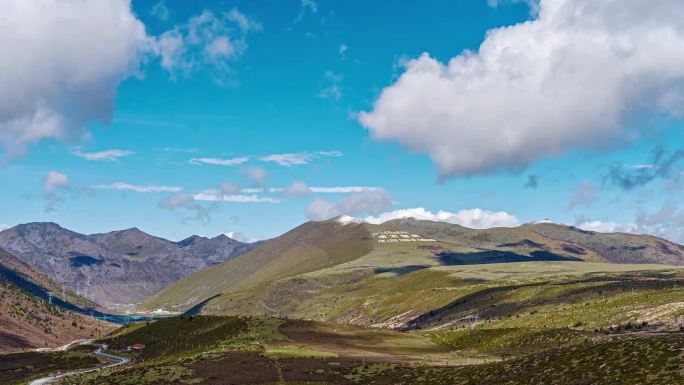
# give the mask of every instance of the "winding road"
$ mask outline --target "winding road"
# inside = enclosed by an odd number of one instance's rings
[[[127,365],[131,363],[130,359],[113,355],[106,353],[107,345],[103,344],[93,344],[91,340],[84,341],[76,341],[64,346],[67,347],[77,343],[81,345],[90,345],[97,346],[97,349],[92,354],[110,361],[114,361],[114,363],[88,369],[83,369],[66,372],[59,375],[52,375],[35,380],[29,383],[29,385],[46,385],[58,379],[76,375],[98,371],[109,368]]]

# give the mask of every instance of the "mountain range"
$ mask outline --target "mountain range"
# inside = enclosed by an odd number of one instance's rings
[[[150,235],[136,228],[91,235],[80,234],[63,228],[54,223],[27,223],[0,232],[0,246],[29,266],[43,273],[60,284],[82,296],[106,306],[135,303],[144,299],[170,284],[187,275],[230,259],[254,248],[255,244],[243,243],[222,235],[212,238],[193,236],[178,243]]]
[[[408,321],[449,303],[459,290],[474,290],[488,282],[503,285],[522,278],[574,275],[597,272],[622,272],[655,269],[667,269],[684,264],[684,247],[650,235],[590,232],[575,227],[551,223],[532,223],[513,228],[472,229],[453,224],[409,219],[393,220],[380,225],[361,223],[343,223],[337,220],[308,222],[240,256],[185,277],[152,296],[141,305],[142,309],[166,307],[172,310],[224,315],[245,314],[300,318],[378,326],[405,327]]]

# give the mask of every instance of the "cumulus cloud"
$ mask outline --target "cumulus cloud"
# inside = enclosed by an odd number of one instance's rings
[[[71,189],[71,183],[68,175],[55,171],[50,171],[44,179],[43,185],[45,205],[44,212],[52,212],[58,209],[64,201],[63,193]]]
[[[112,118],[117,87],[128,77],[141,75],[143,64],[155,59],[175,78],[180,74],[188,76],[200,69],[207,70],[219,85],[230,83],[231,64],[243,55],[247,47],[246,37],[249,32],[261,29],[261,25],[235,9],[218,15],[207,10],[157,37],[148,35],[143,24],[131,10],[131,0],[40,0],[36,1],[6,0],[0,18],[0,57],[4,58],[0,64],[0,151],[6,158],[24,155],[32,144],[49,139],[75,142],[88,135],[84,128],[91,122],[109,123]],[[166,18],[163,0],[154,7],[157,17]]]
[[[8,229],[12,227],[12,226],[5,224],[0,224],[0,232]]]
[[[678,150],[670,153],[661,148],[656,148],[653,153],[651,163],[634,165],[616,164],[612,165],[606,177],[607,180],[625,190],[631,190],[637,187],[645,185],[659,178],[668,178],[674,173],[681,172],[682,168],[677,166],[684,158],[684,150]]]
[[[225,232],[224,235],[239,242],[248,243],[253,243],[262,240],[262,238],[249,236],[241,232]]]
[[[607,148],[620,142],[633,119],[652,113],[684,116],[684,88],[684,20],[684,2],[677,0],[660,0],[657,5],[639,0],[540,0],[538,16],[534,20],[507,27],[490,30],[477,52],[466,51],[443,64],[426,53],[406,64],[406,70],[395,83],[383,90],[370,112],[359,113],[359,120],[377,140],[395,140],[414,151],[430,154],[442,177],[479,174],[502,169],[521,169],[541,158],[561,155],[572,148]]]
[[[175,186],[153,185],[136,185],[123,182],[114,182],[116,183],[93,185],[92,188],[96,189],[105,190],[132,191],[142,193],[174,192],[178,192],[182,191],[182,187]]]
[[[120,158],[126,157],[135,154],[134,152],[125,150],[115,149],[106,150],[95,152],[83,152],[79,149],[73,149],[72,154],[85,159],[93,161],[116,161]]]
[[[598,200],[597,194],[596,187],[593,182],[589,180],[584,180],[580,185],[576,191],[572,195],[568,204],[568,212],[578,206],[591,204]]]
[[[3,2],[0,17],[0,57],[0,85],[0,145],[8,156],[23,156],[29,145],[45,139],[76,140],[80,138],[87,122],[98,121],[106,124],[110,121],[117,87],[125,79],[139,72],[141,64],[154,47],[154,40],[146,34],[145,27],[131,11],[130,0],[92,0],[36,1],[8,0]]]
[[[49,194],[53,193],[57,190],[67,188],[70,186],[70,180],[68,175],[55,171],[50,171],[47,175],[43,183],[44,193]]]
[[[193,158],[189,160],[189,164],[200,165],[205,164],[210,165],[229,166],[227,167],[234,166],[238,166],[247,162],[250,159],[246,157],[237,157],[228,159],[224,159],[207,157],[200,158]]]
[[[472,228],[511,227],[519,225],[518,219],[513,215],[503,211],[496,212],[477,208],[460,210],[456,212],[452,212],[440,210],[436,214],[421,207],[416,208],[404,209],[383,213],[376,216],[368,216],[364,218],[359,218],[347,217],[344,221],[353,221],[380,224],[391,220],[398,219],[412,218],[420,220],[425,220],[450,223]]]
[[[307,217],[312,220],[325,220],[343,215],[352,216],[366,214],[378,214],[392,205],[391,199],[388,193],[383,189],[371,191],[365,191],[351,194],[336,203],[318,198],[311,202],[307,210]]]
[[[268,172],[264,168],[260,167],[248,167],[241,170],[247,177],[251,181],[258,186],[263,186],[265,183],[268,176]]]
[[[161,65],[175,78],[179,75],[188,76],[199,68],[208,68],[216,82],[220,84],[227,84],[230,79],[231,71],[230,63],[242,56],[247,48],[246,36],[249,32],[261,30],[261,25],[234,8],[228,12],[219,14],[206,10],[199,15],[191,18],[188,22],[162,34],[159,38],[157,47],[161,60]]]
[[[324,157],[339,157],[343,156],[343,153],[339,151],[317,151],[315,152],[307,152],[287,153],[273,154],[259,158],[259,160],[266,162],[272,162],[285,167],[289,167],[308,164],[317,158]]]
[[[617,232],[628,233],[635,233],[639,227],[636,224],[632,223],[605,222],[597,220],[587,220],[578,223],[577,222],[575,226],[584,230],[607,233],[613,233]]]
[[[673,203],[666,203],[658,210],[651,212],[642,209],[638,210],[637,214],[633,222],[621,223],[608,221],[590,220],[585,217],[579,217],[576,222],[576,226],[586,230],[604,232],[619,232],[641,234],[648,234],[664,238],[680,244],[684,244],[684,209]]]

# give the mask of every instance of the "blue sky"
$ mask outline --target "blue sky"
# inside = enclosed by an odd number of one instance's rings
[[[619,89],[635,97],[619,100],[620,108],[596,112],[590,99],[587,107],[561,109],[545,127],[520,146],[501,149],[495,143],[536,124],[525,111],[530,103],[491,123],[488,116],[470,118],[489,107],[494,115],[519,102],[505,93],[492,92],[479,103],[475,94],[460,102],[449,94],[461,79],[441,74],[433,85],[418,85],[407,76],[420,65],[432,63],[423,54],[444,65],[467,50],[477,53],[489,30],[547,19],[551,30],[554,19],[525,2],[459,1],[266,1],[132,1],[110,1],[145,30],[130,32],[137,51],[120,66],[96,79],[93,86],[67,88],[58,78],[40,90],[58,90],[56,100],[34,93],[31,106],[54,103],[61,126],[28,141],[13,128],[11,120],[23,115],[0,111],[3,152],[0,224],[9,225],[34,221],[53,221],[76,231],[91,233],[133,227],[177,241],[193,234],[239,233],[240,239],[271,238],[307,220],[346,214],[376,222],[382,213],[421,208],[448,221],[476,227],[517,224],[546,218],[595,230],[647,232],[684,242],[680,153],[684,139],[680,115],[635,101],[654,96],[652,91]],[[101,28],[87,24],[96,46],[107,46],[104,16],[66,7],[75,19],[91,16]],[[86,49],[75,57],[89,69],[103,65]],[[464,107],[466,117],[439,110],[440,105]],[[397,101],[408,100],[415,109],[406,108],[394,114]],[[496,132],[512,116],[524,122]],[[659,95],[681,95],[675,87],[655,91]],[[551,115],[554,107],[539,105],[538,116]],[[478,131],[459,131],[462,122],[470,122]],[[112,89],[117,93],[111,99],[94,97]],[[558,104],[575,89],[560,89]],[[184,46],[182,53],[169,49],[174,42]],[[674,84],[683,74],[675,74],[666,80]],[[378,120],[359,118],[363,110]],[[587,95],[600,93],[585,84]],[[553,0],[545,3],[573,3],[569,0]],[[384,125],[396,117],[401,123]],[[452,70],[467,66],[455,63]]]

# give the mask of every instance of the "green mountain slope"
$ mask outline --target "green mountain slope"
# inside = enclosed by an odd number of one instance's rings
[[[280,279],[326,268],[357,258],[369,252],[373,242],[365,225],[356,225],[344,226],[334,221],[306,223],[279,237],[269,241],[252,251],[226,262],[199,272],[185,278],[158,293],[144,303],[149,308],[167,306],[171,303],[184,309],[208,298],[225,292],[253,287]]]
[[[381,225],[345,224],[332,220],[323,222],[309,222],[235,259],[192,275],[160,292],[145,303],[147,309],[165,307],[171,310],[187,310],[199,304],[193,311],[208,314],[264,315],[301,318],[399,328],[427,313],[443,308],[465,296],[495,287],[507,287],[541,280],[547,282],[549,288],[562,281],[572,286],[572,282],[597,274],[625,274],[631,271],[667,270],[682,262],[681,246],[650,236],[590,233],[566,226],[543,224],[534,224],[517,227],[476,230],[450,224],[412,220],[391,221]]]

